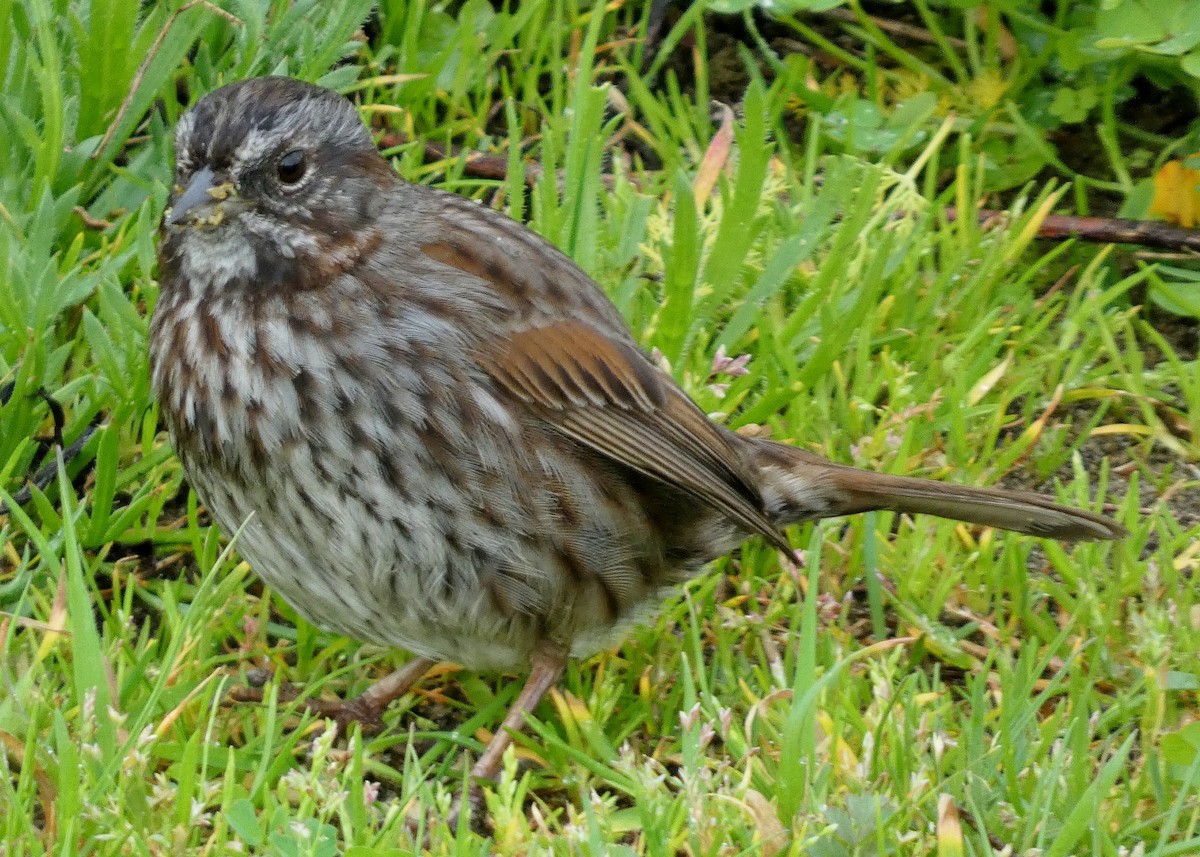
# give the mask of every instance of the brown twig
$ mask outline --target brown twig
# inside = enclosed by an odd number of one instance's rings
[[[448,148],[439,143],[426,141],[424,145],[425,157],[433,161],[463,159],[464,172],[471,177],[502,180],[508,177],[508,159],[503,156],[468,151],[464,149]],[[544,171],[539,164],[527,162],[523,164],[525,185],[533,186]]]
[[[1059,292],[1073,279],[1082,266],[1077,264],[1072,266],[1058,278],[1054,284],[1043,294],[1035,301],[1035,306],[1042,309],[1049,300],[1049,299]]]
[[[1073,237],[1093,243],[1114,243],[1137,244],[1169,250],[1187,249],[1200,252],[1200,230],[1174,226],[1163,222],[1066,215],[1047,215],[1038,228],[1038,238],[1063,239]],[[987,209],[977,209],[975,215],[982,222],[1008,216],[1006,212]],[[959,217],[955,208],[946,208],[947,218],[952,221]]]
[[[938,38],[926,29],[902,22],[876,16],[866,16],[879,30],[896,37],[924,44],[938,44]],[[818,13],[822,16],[843,23],[862,24],[855,12],[848,9],[835,8]],[[953,37],[945,37],[944,42],[960,52],[965,52],[967,46],[964,40]]]
[[[95,231],[102,231],[111,228],[114,224],[107,220],[94,217],[81,206],[75,205],[73,210],[80,218],[85,228]]]

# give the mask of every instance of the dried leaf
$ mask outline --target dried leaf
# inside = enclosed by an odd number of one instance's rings
[[[948,795],[944,794],[939,796],[937,826],[937,851],[938,857],[961,857],[964,852],[962,830],[957,808],[952,798]]]
[[[729,157],[733,140],[733,112],[727,105],[718,103],[717,107],[722,116],[721,125],[712,139],[702,159],[693,184],[693,194],[696,206],[700,209],[706,203],[717,180]]]
[[[1189,168],[1182,160],[1170,160],[1154,176],[1154,195],[1149,211],[1150,215],[1158,215],[1170,223],[1188,228],[1194,227],[1200,220],[1200,170]]]

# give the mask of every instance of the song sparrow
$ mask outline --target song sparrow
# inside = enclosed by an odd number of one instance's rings
[[[613,643],[674,586],[753,535],[788,551],[782,528],[796,522],[879,509],[936,515],[1058,539],[1114,539],[1124,532],[1116,522],[1030,494],[950,485],[857,470],[779,443],[742,437],[714,423],[643,353],[607,296],[567,257],[521,224],[466,199],[400,180],[379,154],[352,104],[333,92],[292,79],[268,77],[227,85],[204,98],[178,123],[175,185],[160,233],[161,292],[150,333],[154,390],[185,472],[214,518],[229,533],[244,525],[237,548],[264,580],[313,623],[343,635],[410,650],[419,656],[357,700],[354,714],[373,715],[439,659],[482,670],[532,666],[531,678],[472,774],[493,777],[511,735],[572,656],[587,655]]]

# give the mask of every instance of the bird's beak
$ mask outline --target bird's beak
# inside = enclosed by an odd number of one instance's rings
[[[218,182],[214,172],[207,166],[194,173],[187,185],[175,200],[168,213],[167,222],[173,226],[189,221],[197,225],[210,225],[215,226],[220,223],[224,216],[223,207],[219,203],[237,194],[233,181],[225,180]],[[217,203],[206,217],[202,217],[197,209],[211,203]]]

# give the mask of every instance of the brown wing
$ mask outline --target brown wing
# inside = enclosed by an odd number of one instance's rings
[[[480,354],[481,367],[503,388],[538,412],[540,417],[563,434],[617,462],[646,475],[678,487],[722,511],[749,531],[761,534],[781,550],[790,550],[787,541],[762,511],[761,500],[729,438],[677,386],[632,345],[616,341],[581,321],[563,321],[516,333]]]

